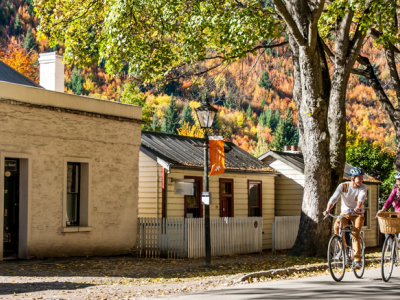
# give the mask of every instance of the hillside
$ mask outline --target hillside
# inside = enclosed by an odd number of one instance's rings
[[[201,78],[186,78],[163,85],[143,86],[139,82],[132,84],[124,74],[114,79],[106,74],[102,64],[81,70],[71,67],[65,68],[65,92],[79,94],[98,98],[131,103],[143,106],[148,130],[159,130],[175,132],[180,127],[181,134],[194,134],[199,131],[196,127],[186,126],[185,121],[192,126],[195,118],[193,108],[197,107],[207,90],[215,104],[219,106],[219,119],[215,125],[217,132],[257,156],[270,148],[281,149],[286,144],[296,144],[298,139],[296,135],[297,111],[292,98],[293,83],[291,53],[288,47],[266,50],[260,57],[250,55],[245,59],[217,69]],[[32,0],[0,0],[0,58],[33,79],[38,80],[37,53],[55,51],[62,53],[63,44],[51,49],[46,41],[36,42],[36,29],[37,22],[33,11]],[[351,75],[347,96],[347,120],[350,128],[363,137],[372,142],[381,143],[393,150],[395,139],[392,124],[376,98],[372,89],[363,78]],[[372,40],[368,40],[363,47],[363,53],[371,58],[376,72],[386,88],[390,88],[389,74],[382,51],[373,45]],[[167,118],[173,126],[167,126]],[[174,103],[170,106],[171,94]]]

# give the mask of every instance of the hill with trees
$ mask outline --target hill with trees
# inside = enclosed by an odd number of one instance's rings
[[[158,84],[146,85],[134,78],[128,76],[127,71],[115,78],[106,73],[104,61],[89,68],[79,69],[75,66],[65,66],[65,92],[134,104],[143,107],[143,119],[147,122],[142,128],[149,130],[200,136],[201,131],[197,123],[194,111],[207,93],[219,110],[218,118],[215,123],[215,133],[222,135],[256,156],[270,149],[282,150],[284,145],[298,144],[297,117],[298,112],[293,99],[293,69],[290,49],[288,45],[277,48],[267,49],[260,56],[249,55],[245,58],[225,66],[216,68],[200,77],[185,77]],[[38,53],[56,51],[63,53],[63,44],[51,48],[46,40],[36,41],[36,32],[37,20],[34,15],[32,0],[0,0],[0,59],[38,82]],[[395,137],[392,125],[368,82],[361,76],[351,75],[347,96],[347,104],[346,111],[349,128],[367,142],[378,144],[390,151],[394,150]],[[391,91],[390,75],[382,50],[369,39],[363,46],[362,53],[374,59],[374,70],[393,99],[395,94]]]

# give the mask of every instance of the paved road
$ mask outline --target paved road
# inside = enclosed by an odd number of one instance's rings
[[[334,282],[330,275],[294,280],[289,280],[251,284],[236,286],[220,290],[189,294],[173,295],[166,296],[165,299],[192,300],[196,299],[205,300],[214,300],[223,299],[227,300],[256,299],[360,299],[376,299],[380,300],[393,299],[399,299],[400,293],[400,267],[396,267],[393,272],[394,277],[387,283],[381,280],[380,268],[366,271],[363,279],[356,279],[353,273],[347,273],[341,283]]]

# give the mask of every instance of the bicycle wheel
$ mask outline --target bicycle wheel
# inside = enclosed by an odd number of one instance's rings
[[[395,250],[396,252],[395,246],[394,239],[390,234],[385,240],[382,251],[381,266],[381,272],[383,281],[388,282],[391,277],[395,261]]]
[[[356,277],[357,278],[361,279],[364,273],[365,269],[365,245],[362,237],[360,234],[361,250],[362,251],[361,258],[361,268],[359,269],[355,269],[354,267],[354,273]]]
[[[343,241],[338,235],[333,235],[329,241],[327,254],[329,271],[333,279],[338,282],[342,280],[344,276],[345,272],[346,263],[345,258],[346,254],[345,253],[345,249]]]

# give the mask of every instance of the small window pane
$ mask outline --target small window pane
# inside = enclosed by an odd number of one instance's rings
[[[79,226],[79,212],[80,202],[79,204],[80,198],[80,164],[76,163],[68,163],[67,168],[67,200],[66,207],[67,205],[66,218],[66,226]]]
[[[249,198],[250,203],[250,207],[258,207],[259,205],[259,185],[257,184],[250,184],[250,189],[249,194],[250,200]]]
[[[78,195],[76,194],[67,194],[67,225],[73,225],[78,223]]]
[[[221,193],[226,194],[232,194],[232,186],[230,182],[224,182],[222,183],[221,184]]]
[[[260,212],[259,208],[250,208],[250,216],[256,217],[254,216],[260,216]]]
[[[369,209],[366,209],[364,215],[365,218],[363,226],[369,227],[367,226],[369,226],[368,222],[369,218]]]
[[[67,193],[77,193],[79,188],[79,165],[72,164],[68,164],[67,177]]]
[[[366,197],[364,201],[364,206],[365,208],[369,207],[369,200],[370,196],[369,191],[367,188],[367,193]]]
[[[193,186],[194,186],[193,192],[194,190],[194,192],[192,196],[186,196],[186,207],[189,208],[197,208],[199,205],[199,199],[197,199],[198,191],[198,185],[196,181]]]

